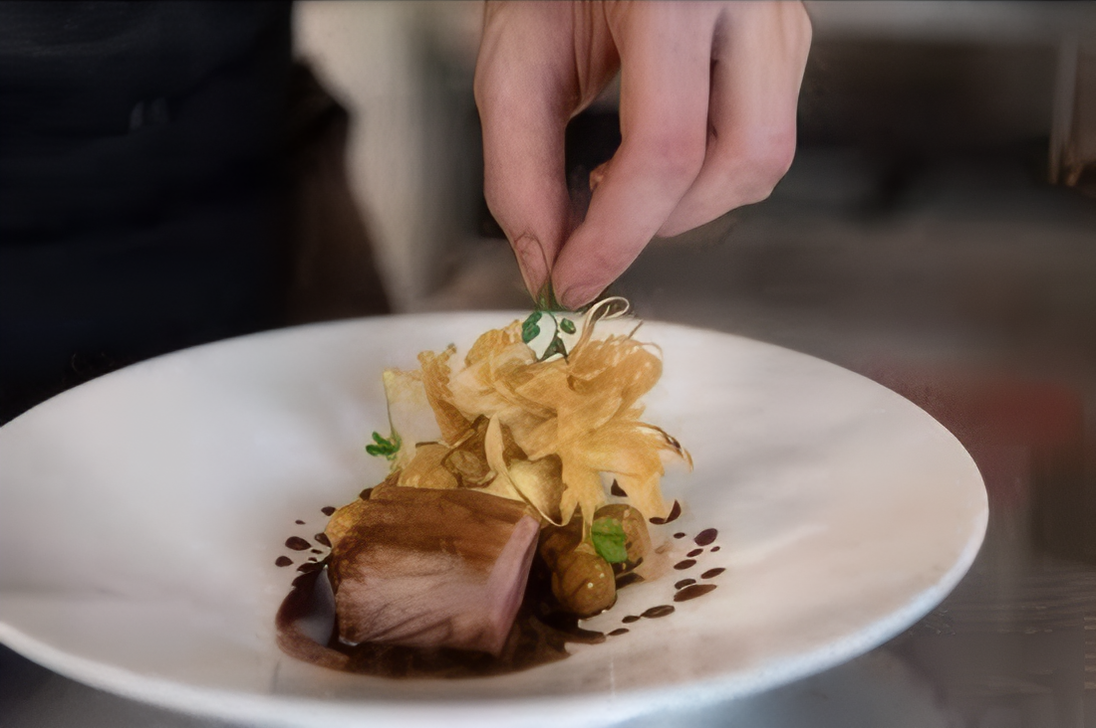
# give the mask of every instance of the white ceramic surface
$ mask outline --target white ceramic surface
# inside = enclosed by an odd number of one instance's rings
[[[700,568],[725,567],[715,592],[682,604],[667,618],[635,622],[630,632],[598,645],[577,647],[567,660],[509,676],[461,681],[392,681],[324,670],[286,658],[274,644],[273,616],[295,572],[273,565],[288,535],[312,536],[325,525],[320,507],[343,504],[383,476],[385,466],[361,450],[370,432],[386,424],[380,373],[385,366],[413,367],[418,350],[470,343],[480,331],[512,321],[513,315],[495,313],[396,317],[314,326],[253,336],[173,354],[101,378],[45,403],[0,429],[0,641],[59,673],[124,695],[201,714],[268,723],[518,726],[598,725],[755,692],[824,669],[874,647],[912,623],[945,596],[969,567],[984,534],[988,507],[979,472],[963,448],[943,427],[903,398],[855,374],[816,359],[751,340],[678,326],[646,323],[642,337],[662,346],[666,373],[647,400],[647,418],[677,436],[693,454],[696,470],[670,469],[664,491],[685,503],[684,515],[662,533],[718,527],[720,552],[702,554]],[[629,610],[670,602],[674,581],[691,570],[626,589],[614,610],[587,623],[591,628],[611,630]],[[679,554],[692,542],[670,539]]]

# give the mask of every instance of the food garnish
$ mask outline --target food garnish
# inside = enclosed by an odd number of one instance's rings
[[[661,495],[660,480],[664,472],[663,457],[681,459],[691,466],[689,455],[676,440],[657,427],[639,420],[644,410],[638,400],[651,389],[661,376],[661,361],[654,346],[636,341],[631,332],[595,338],[596,325],[627,314],[627,302],[616,297],[596,303],[585,315],[580,331],[571,319],[548,312],[536,312],[524,321],[482,334],[460,363],[453,345],[439,353],[426,351],[419,355],[420,371],[408,372],[389,371],[384,378],[393,435],[407,444],[393,461],[393,470],[401,470],[400,486],[436,488],[477,488],[492,494],[529,503],[548,524],[565,525],[580,511],[588,532],[596,510],[608,501],[603,476],[616,479],[631,504],[647,518],[666,518],[670,510]],[[430,405],[435,422],[413,419],[407,405],[424,400]],[[539,354],[531,345],[545,332],[549,339]],[[540,328],[546,320],[554,323],[547,332]]]
[[[364,447],[367,453],[374,456],[381,456],[391,461],[395,459],[401,446],[401,441],[399,435],[394,432],[389,438],[385,438],[378,433],[374,431],[372,435],[374,442]]]
[[[613,518],[604,517],[596,519],[592,524],[591,533],[592,542],[597,553],[608,563],[622,563],[627,561],[626,538],[621,522]]]
[[[320,569],[327,574],[335,601],[334,646],[391,645],[391,649],[462,650],[486,653],[508,664],[522,664],[522,649],[567,656],[561,645],[584,632],[576,626],[567,639],[552,636],[556,612],[583,619],[612,607],[619,587],[644,578],[636,571],[653,552],[647,522],[668,522],[681,511],[677,500],[669,506],[660,491],[665,461],[679,460],[691,467],[691,458],[674,437],[644,420],[641,400],[662,375],[658,348],[634,338],[638,327],[623,319],[629,310],[625,299],[610,298],[593,305],[577,323],[573,314],[545,308],[507,326],[483,333],[461,359],[455,346],[420,353],[417,371],[385,370],[383,378],[389,414],[389,436],[374,432],[366,451],[391,463],[387,479],[332,515],[324,532],[331,549],[328,557],[305,573],[314,585]],[[335,653],[305,649],[286,636],[282,645],[291,653],[330,666],[342,665]]]

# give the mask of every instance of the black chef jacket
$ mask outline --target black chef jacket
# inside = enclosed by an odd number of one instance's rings
[[[29,2],[0,2],[0,423],[58,390],[109,369],[166,351],[272,326],[278,319],[284,269],[279,220],[281,185],[277,160],[286,111],[286,87],[291,59],[291,6],[286,2]]]

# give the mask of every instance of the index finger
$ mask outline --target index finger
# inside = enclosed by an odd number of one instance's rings
[[[671,214],[696,177],[703,163],[706,146],[711,44],[716,14],[703,3],[641,3],[627,6],[618,22],[610,21],[621,59],[621,144],[591,200],[586,219],[564,244],[553,268],[552,279],[562,303],[572,309],[591,301],[630,265]]]
[[[487,204],[514,249],[527,288],[535,296],[547,280],[550,268],[567,230],[569,203],[564,166],[564,134],[568,114],[568,63],[573,63],[573,54],[560,54],[562,38],[570,42],[567,18],[556,3],[510,3],[490,6],[476,68],[475,93],[482,126],[484,166],[484,191]]]

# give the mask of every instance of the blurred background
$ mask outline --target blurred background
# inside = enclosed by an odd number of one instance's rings
[[[876,234],[915,210],[925,214],[947,196],[951,215],[990,221],[1019,202],[1026,212],[1053,199],[1063,201],[1045,214],[1058,220],[1069,209],[1087,209],[1079,199],[1094,183],[1083,171],[1096,160],[1093,52],[1096,11],[1089,3],[808,3],[816,34],[801,96],[798,157],[791,171],[770,200],[683,238],[655,245],[652,252],[671,251],[651,266],[668,272],[658,288],[674,283],[665,259],[710,259],[713,244],[736,256],[759,236],[739,228],[762,217],[774,221],[809,215],[827,221],[807,243],[818,252],[834,226],[845,225],[842,236]],[[499,234],[483,203],[478,120],[471,92],[481,13],[479,3],[312,3],[296,8],[295,50],[351,118],[346,157],[349,185],[371,235],[393,305],[398,310],[526,304]],[[568,135],[568,169],[572,186],[582,185],[589,170],[611,155],[619,141],[613,89],[572,122]],[[760,265],[755,255],[727,261],[726,272]],[[781,242],[767,245],[769,256],[797,258]],[[482,270],[493,283],[487,287],[467,283]],[[724,281],[739,290],[756,287],[738,277]],[[830,261],[830,278],[843,263]],[[858,293],[871,282],[856,283]]]
[[[675,239],[655,241],[613,288],[647,318],[687,323],[768,341],[835,362],[904,394],[950,428],[971,452],[983,472],[991,504],[989,534],[973,569],[947,601],[907,632],[860,660],[767,696],[680,719],[682,725],[797,725],[1096,726],[1096,4],[1043,2],[808,2],[815,37],[800,99],[798,155],[770,198]],[[290,284],[285,324],[375,313],[530,307],[513,256],[483,202],[479,126],[471,88],[483,6],[477,2],[308,2],[295,6],[293,26],[296,59],[311,72],[299,72],[291,120],[304,143],[295,158]],[[130,712],[141,724],[191,725],[191,719],[138,709],[25,664],[5,650],[2,665],[21,677],[0,688],[0,726],[99,725]],[[620,142],[612,88],[568,129],[568,176],[577,189]],[[30,707],[15,698],[41,695]]]
[[[815,36],[801,94],[797,159],[769,199],[675,239],[655,241],[610,291],[628,297],[642,317],[694,324],[776,343],[844,365],[905,395],[949,427],[971,451],[983,473],[991,501],[991,529],[975,567],[949,600],[911,630],[847,669],[757,705],[690,717],[697,724],[801,724],[805,715],[837,725],[1096,726],[1096,4],[1042,2],[808,2]],[[481,10],[479,3],[395,4],[309,3],[297,8],[297,53],[350,115],[347,179],[373,242],[392,305],[398,311],[522,308],[530,305],[511,254],[483,201],[478,122],[471,92]],[[568,178],[577,189],[620,142],[612,88],[568,128]],[[867,674],[896,676],[932,709],[918,712]],[[876,696],[836,699],[850,681]],[[826,718],[820,696],[832,695],[842,707]]]

